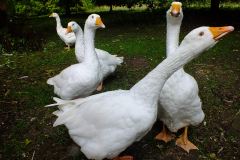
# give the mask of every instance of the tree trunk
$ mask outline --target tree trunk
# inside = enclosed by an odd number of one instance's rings
[[[214,13],[218,12],[219,8],[220,0],[211,0],[211,11]]]
[[[5,1],[1,1],[0,4],[0,20],[1,24],[0,22],[0,28],[6,26],[8,22],[7,6],[7,2]]]
[[[65,6],[65,13],[67,16],[71,15],[71,12],[70,7],[68,3],[66,3]]]
[[[113,6],[114,5],[110,4],[110,8],[109,12],[112,12],[113,8]]]

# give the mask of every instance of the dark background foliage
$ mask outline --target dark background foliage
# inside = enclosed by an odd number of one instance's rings
[[[42,48],[43,39],[43,35],[38,35],[30,26],[26,26],[25,23],[26,19],[33,17],[40,16],[44,16],[48,15],[52,12],[56,12],[62,15],[69,16],[74,13],[74,15],[83,13],[95,7],[100,6],[109,6],[109,12],[112,12],[116,6],[126,7],[130,10],[134,7],[140,7],[145,6],[145,10],[148,12],[152,12],[160,10],[163,10],[173,1],[169,0],[0,0],[0,28],[3,32],[0,32],[0,51],[2,48],[6,51],[30,49],[31,50],[37,50]],[[182,0],[183,5],[187,8],[192,8],[193,5],[198,9],[202,7],[206,9],[210,10],[212,15],[218,15],[219,11],[221,8],[221,3],[228,2],[237,2],[240,0]],[[201,5],[198,4],[201,3]]]

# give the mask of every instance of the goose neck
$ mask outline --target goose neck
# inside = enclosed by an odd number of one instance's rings
[[[79,25],[78,29],[79,28],[75,33],[76,38],[75,47],[75,54],[78,61],[78,62],[82,62],[84,58],[84,52],[85,54],[84,49],[84,44],[83,35],[83,31]]]
[[[171,55],[169,56],[161,63],[141,80],[130,89],[134,96],[144,100],[146,102],[152,103],[157,101],[162,88],[169,77],[177,70],[185,64],[194,58],[194,55],[198,55],[195,53],[199,51],[186,49],[185,47],[180,47],[176,50],[177,54]]]
[[[56,16],[55,19],[56,19],[57,27],[58,28],[62,28],[61,21],[59,16]]]
[[[95,52],[95,47],[94,42],[95,34],[96,30],[92,28],[87,26],[88,25],[85,25],[84,30],[84,53],[85,53],[84,57],[84,61],[86,62],[90,62],[93,67],[94,63],[96,65],[99,63],[98,60],[97,56]]]
[[[167,23],[167,44],[166,42],[167,47],[166,45],[167,51],[167,56],[169,56],[173,54],[174,54],[175,51],[179,44],[179,40],[180,26],[182,24],[175,24]]]

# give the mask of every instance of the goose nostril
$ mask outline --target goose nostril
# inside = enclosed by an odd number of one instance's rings
[[[180,14],[180,12],[170,12],[171,16],[178,17]]]

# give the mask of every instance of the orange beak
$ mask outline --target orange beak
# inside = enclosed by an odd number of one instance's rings
[[[96,20],[96,24],[95,22],[96,26],[102,27],[100,28],[105,28],[105,26],[102,21],[100,17],[97,17]]]
[[[70,33],[71,31],[72,33],[72,30],[70,26],[68,26],[66,30],[66,34]]]
[[[53,17],[53,12],[50,16],[49,14],[49,17]]]
[[[175,17],[178,17],[180,14],[180,12],[182,4],[179,2],[173,2],[171,6],[171,9],[170,14]]]
[[[213,39],[217,41],[218,40],[227,34],[233,31],[234,31],[234,27],[232,26],[225,26],[221,27],[209,27],[209,29],[213,36]]]

